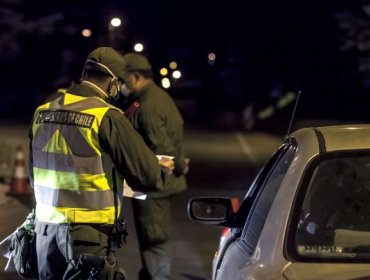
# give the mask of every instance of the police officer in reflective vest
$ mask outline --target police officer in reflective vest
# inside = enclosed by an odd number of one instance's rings
[[[102,259],[116,269],[116,276],[119,275],[114,255],[114,247],[119,242],[118,233],[120,229],[117,225],[121,218],[122,190],[123,178],[135,190],[147,192],[152,191],[165,190],[167,181],[171,176],[169,167],[174,163],[168,159],[160,162],[145,144],[143,140],[120,110],[108,103],[110,99],[116,97],[123,81],[122,66],[126,64],[124,58],[114,49],[107,47],[100,47],[88,54],[83,73],[81,83],[68,88],[66,92],[55,99],[40,106],[35,111],[30,136],[31,140],[30,151],[30,174],[36,200],[36,248],[39,279],[92,279],[93,270],[102,265],[97,260]]]

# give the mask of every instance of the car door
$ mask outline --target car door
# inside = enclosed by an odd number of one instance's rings
[[[255,251],[258,240],[273,201],[281,183],[296,151],[296,145],[293,140],[289,140],[282,145],[271,159],[265,166],[256,178],[243,202],[237,215],[239,220],[244,218],[244,224],[240,231],[242,233],[230,239],[229,243],[225,245],[214,270],[215,272],[214,279],[221,280],[234,279],[232,280],[244,279],[243,274],[246,266],[250,266],[251,257]],[[239,232],[235,228],[233,232]]]

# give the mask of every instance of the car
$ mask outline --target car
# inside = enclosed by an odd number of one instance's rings
[[[205,224],[216,225],[231,228],[220,245],[213,261],[212,280],[267,279],[285,279],[305,280],[312,279],[370,279],[370,124],[355,124],[306,128],[302,128],[289,135],[271,158],[260,171],[248,189],[237,211],[233,210],[232,199],[228,197],[192,197],[188,203],[188,214],[191,220]]]

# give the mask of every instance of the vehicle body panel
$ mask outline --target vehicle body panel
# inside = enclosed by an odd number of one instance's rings
[[[290,135],[288,141],[278,150],[283,156],[277,159],[275,163],[269,167],[269,162],[265,168],[272,168],[263,172],[271,175],[284,158],[284,145],[290,145],[289,141],[296,143],[294,155],[276,192],[261,230],[255,248],[251,248],[246,239],[247,235],[246,230],[250,221],[250,216],[263,214],[254,211],[252,207],[245,221],[244,227],[232,228],[221,245],[213,261],[213,280],[261,279],[265,280],[274,279],[334,279],[370,279],[370,259],[365,263],[332,263],[323,261],[322,263],[294,259],[286,247],[295,245],[288,244],[289,228],[295,211],[296,204],[303,184],[302,182],[306,175],[311,163],[321,156],[335,152],[348,151],[370,151],[370,125],[347,125],[341,126],[310,128],[301,129]],[[246,195],[246,199],[256,184],[267,184],[270,179],[268,175],[259,182],[258,177],[261,173],[256,178]],[[263,185],[260,190],[263,194]],[[260,198],[256,197],[257,204]]]
[[[315,280],[319,279],[328,280],[347,280],[351,279],[355,280],[361,280],[370,279],[370,264],[352,264],[312,263],[291,263],[283,270],[283,275],[289,280],[297,279],[302,280]]]
[[[327,151],[344,150],[365,149],[369,149],[370,147],[368,140],[370,136],[369,129],[369,125],[352,125],[348,126],[342,126],[322,127],[316,128],[322,135],[325,141],[325,146]]]

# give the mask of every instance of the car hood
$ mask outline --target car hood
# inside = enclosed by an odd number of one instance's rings
[[[283,275],[286,279],[291,280],[315,280],[319,279],[332,280],[361,280],[370,279],[370,264],[340,264],[300,263],[290,263],[285,267],[283,271]]]

